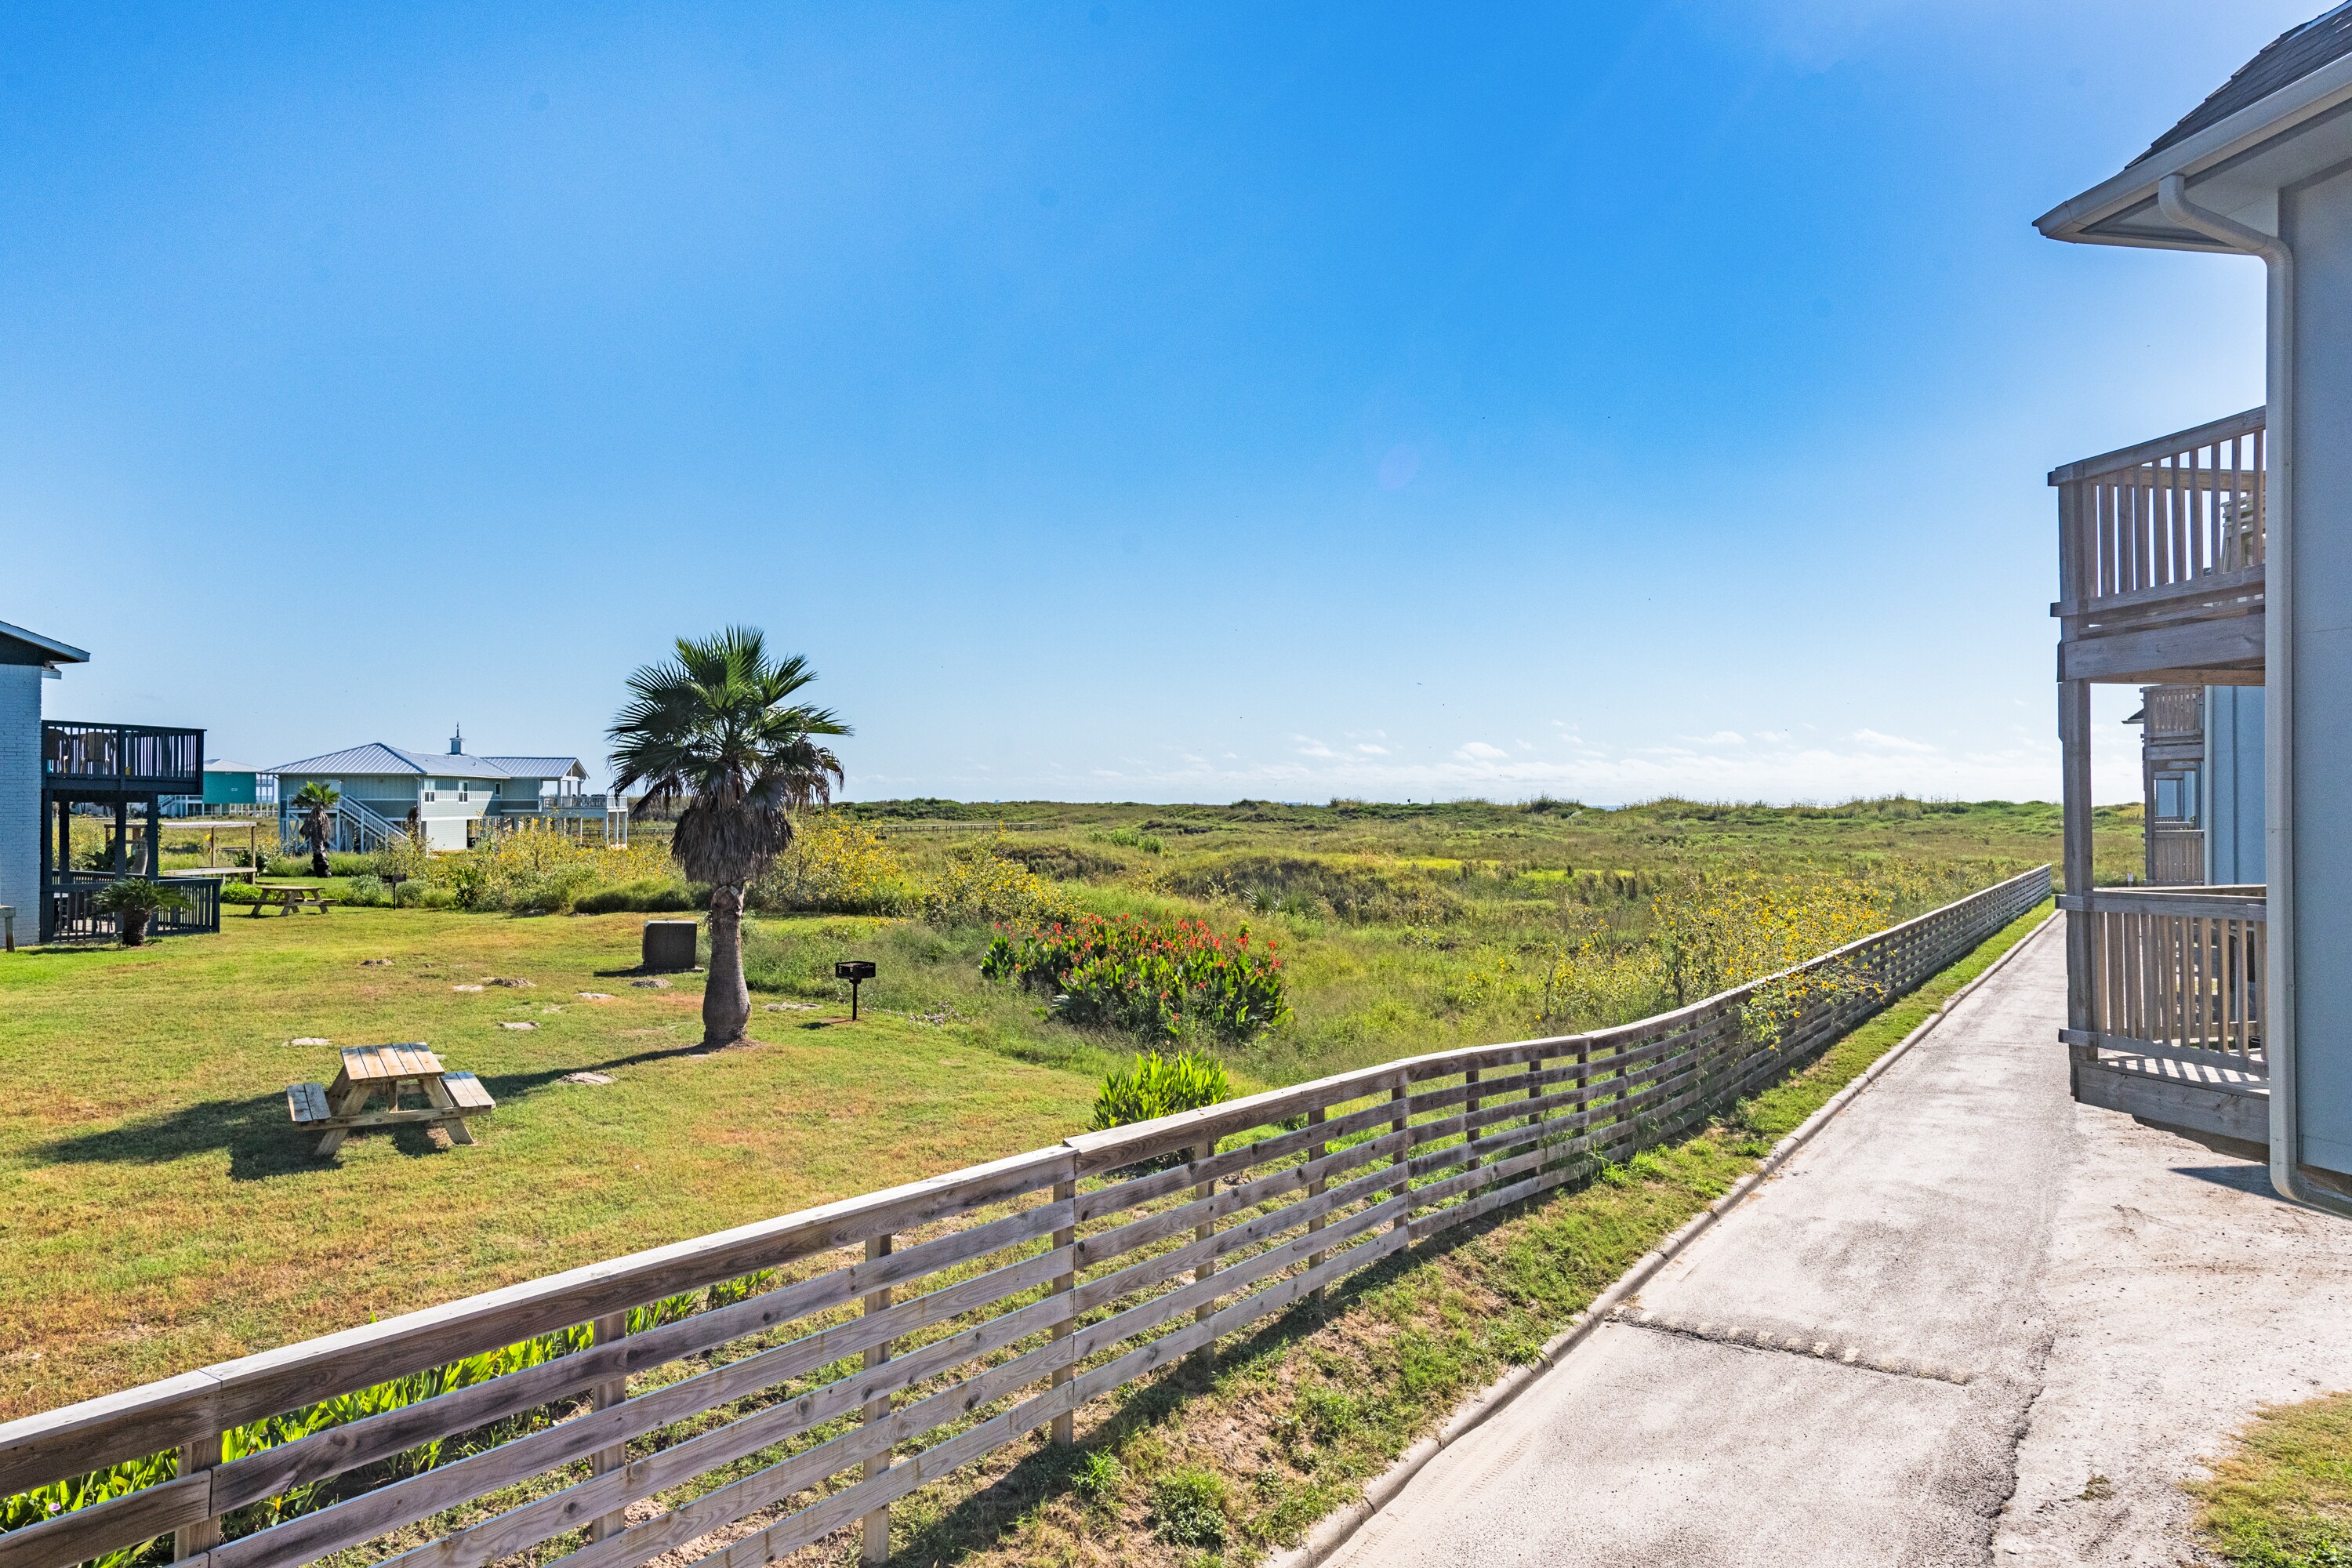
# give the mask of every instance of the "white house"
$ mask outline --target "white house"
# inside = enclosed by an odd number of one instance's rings
[[[413,824],[422,828],[427,848],[465,849],[485,818],[593,818],[606,816],[604,798],[585,794],[586,771],[577,758],[565,756],[476,756],[466,753],[459,735],[444,753],[426,753],[373,742],[275,766],[281,813],[291,813],[293,797],[307,783],[324,783],[343,797],[344,821],[339,824],[339,841],[355,847]]]
[[[2352,2],[2280,36],[2124,169],[2036,220],[2043,235],[2062,241],[2192,251],[2259,259],[2267,273],[2266,405],[2053,470],[2061,509],[2060,677],[2067,831],[2069,1048],[2077,1097],[2267,1158],[2273,1184],[2285,1195],[2352,1215],[2352,963],[2342,937],[2352,923]],[[2088,686],[2100,682],[2260,688],[2263,793],[2261,897],[2091,888]]]
[[[42,681],[58,677],[61,665],[86,662],[89,656],[83,650],[15,626],[0,622],[0,903],[16,910],[21,940],[32,941],[42,899],[43,793]]]

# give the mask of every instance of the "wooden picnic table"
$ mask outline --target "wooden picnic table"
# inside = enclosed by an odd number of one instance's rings
[[[265,896],[252,906],[254,918],[257,918],[274,896],[279,900],[285,915],[291,916],[302,906],[313,907],[322,915],[328,912],[330,901],[323,889],[302,884],[260,882],[257,879],[254,885]]]
[[[496,1104],[472,1071],[450,1071],[421,1043],[341,1047],[341,1067],[331,1085],[307,1083],[288,1086],[289,1114],[297,1129],[323,1132],[316,1152],[322,1157],[335,1154],[352,1131],[414,1123],[444,1128],[453,1144],[473,1143],[465,1118],[494,1110]],[[402,1109],[403,1089],[412,1088],[425,1103],[420,1108]],[[382,1098],[383,1108],[370,1112],[364,1107],[372,1098]]]

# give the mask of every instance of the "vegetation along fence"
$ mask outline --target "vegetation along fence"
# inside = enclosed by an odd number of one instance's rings
[[[482,1568],[521,1552],[570,1568],[619,1568],[681,1551],[718,1568],[749,1568],[863,1521],[868,1560],[882,1554],[892,1501],[1041,1427],[1068,1444],[1076,1410],[1428,1237],[1553,1188],[1672,1135],[1831,1040],[2050,895],[2045,866],[1788,972],[1654,1018],[1592,1033],[1421,1056],[1110,1131],[249,1356],[0,1426],[0,1498],[46,1486],[62,1509],[0,1535],[0,1568],[59,1568],[172,1534],[173,1556],[205,1568],[285,1568],[351,1548],[412,1568]]]

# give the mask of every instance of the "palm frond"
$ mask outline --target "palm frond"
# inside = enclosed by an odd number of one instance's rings
[[[852,733],[833,711],[791,700],[817,676],[800,655],[771,660],[761,631],[737,626],[703,638],[678,638],[671,659],[639,668],[628,679],[631,695],[608,732],[618,792],[639,788],[653,802],[688,801],[673,839],[673,855],[692,879],[721,886],[751,880],[792,841],[791,813],[826,802],[845,775],[837,757],[816,739]]]

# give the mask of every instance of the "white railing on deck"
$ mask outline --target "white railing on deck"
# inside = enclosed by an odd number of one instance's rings
[[[2258,408],[2206,426],[2055,469],[2049,481],[2062,489],[2062,612],[2072,615],[2260,582],[2266,547],[2265,409]]]
[[[2067,1043],[2129,1058],[2158,1058],[2203,1069],[2197,1078],[2213,1087],[2254,1089],[2267,1075],[2263,1039],[2263,987],[2266,944],[2266,889],[2252,886],[2172,890],[2105,889],[2060,900],[2071,917],[2090,921],[2090,1029],[2063,1031]]]

